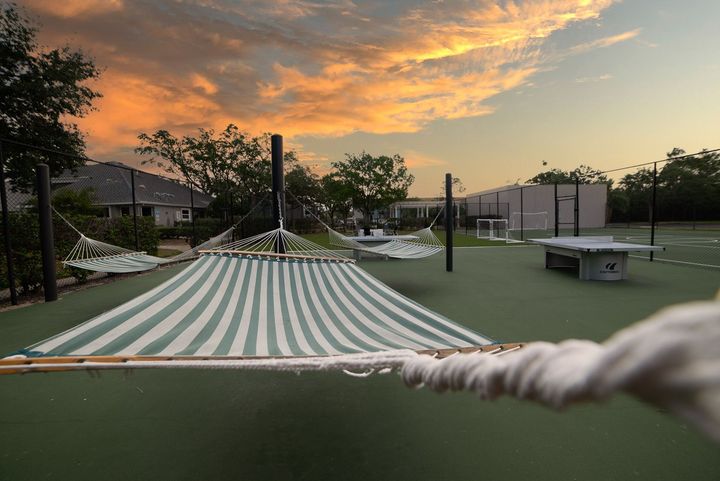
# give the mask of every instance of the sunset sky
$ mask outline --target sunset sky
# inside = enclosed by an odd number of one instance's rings
[[[720,147],[720,3],[716,0],[647,0],[405,1],[178,0],[174,1],[96,0],[25,0],[18,3],[41,24],[40,43],[52,47],[68,44],[89,53],[105,71],[96,86],[103,94],[93,113],[78,122],[87,135],[89,156],[139,165],[133,150],[139,133],[165,129],[177,135],[193,134],[199,127],[221,129],[231,122],[254,134],[266,131],[285,135],[286,146],[297,149],[302,160],[322,174],[331,161],[343,159],[345,153],[401,154],[416,177],[411,196],[439,195],[445,171],[460,177],[468,193],[524,180],[547,168],[571,169],[583,163],[603,170],[661,158],[675,146],[690,151]]]

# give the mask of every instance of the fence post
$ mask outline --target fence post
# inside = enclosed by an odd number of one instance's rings
[[[190,202],[190,207],[191,211],[190,215],[191,223],[191,247],[195,247],[197,243],[196,233],[195,226],[195,218],[194,201],[194,197],[193,193],[192,184],[189,184]]]
[[[526,240],[524,238],[524,205],[523,192],[524,188],[522,186],[520,189],[520,228],[521,236],[520,240],[522,241]]]
[[[49,167],[45,164],[38,164],[37,169],[38,195],[38,201],[40,237],[43,271],[43,286],[46,303],[57,300],[57,291],[55,257],[51,204],[50,182]]]
[[[652,198],[652,203],[650,216],[651,228],[651,236],[650,245],[653,246],[655,245],[656,214],[656,204],[657,182],[657,161],[653,165],[653,175]],[[654,252],[650,251],[649,261],[652,262],[654,258]]]
[[[445,186],[445,219],[446,223],[445,227],[446,233],[446,272],[453,272],[453,208],[452,185],[452,177],[450,173],[446,173]]]
[[[272,181],[272,194],[273,216],[276,228],[281,228],[281,220],[285,218],[284,187],[283,152],[283,139],[281,135],[273,134],[271,138]],[[278,236],[276,247],[276,253],[285,254],[285,247],[282,236]]]
[[[140,250],[139,241],[138,227],[137,222],[137,210],[136,199],[135,178],[136,172],[133,168],[130,172],[131,178],[132,209],[133,217],[133,223],[135,243],[135,250],[138,251]]]
[[[7,277],[12,305],[18,305],[17,291],[15,284],[14,266],[12,252],[12,245],[10,236],[9,215],[9,211],[7,202],[6,183],[4,171],[4,158],[2,148],[2,142],[0,142],[0,199],[3,219],[2,224],[7,270]]]
[[[574,231],[574,236],[578,237],[580,232],[579,223],[579,217],[580,219],[579,212],[579,178],[576,178],[575,188],[574,217],[574,224],[575,222]]]
[[[554,184],[554,193],[555,207],[554,211],[555,237],[559,237],[559,212],[558,189],[558,184],[556,181]]]

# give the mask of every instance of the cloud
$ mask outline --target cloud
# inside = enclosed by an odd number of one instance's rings
[[[605,37],[589,42],[577,45],[570,49],[570,54],[578,54],[587,52],[587,51],[599,48],[605,48],[637,37],[640,33],[642,29],[636,29],[629,31],[611,36]]]
[[[36,11],[54,16],[65,18],[83,16],[88,16],[103,15],[114,12],[121,11],[124,7],[124,0],[64,0],[60,1],[56,0],[35,0],[31,2],[32,6]]]
[[[449,163],[444,160],[440,159],[411,150],[406,150],[403,154],[406,166],[414,170],[430,167],[434,167],[446,165]]]
[[[455,119],[491,114],[494,110],[486,101],[499,94],[529,84],[534,74],[555,60],[542,50],[549,36],[577,22],[597,19],[613,0],[568,0],[400,2],[338,0],[329,2],[278,0],[248,0],[239,4],[232,0],[138,1],[69,1],[27,0],[28,7],[42,18],[42,41],[49,45],[64,44],[68,39],[87,50],[106,70],[98,86],[105,96],[97,104],[98,110],[77,123],[90,133],[89,142],[98,152],[136,146],[136,134],[163,128],[181,136],[200,127],[221,129],[230,121],[257,134],[264,131],[282,132],[289,137],[296,135],[340,136],[359,131],[381,134],[419,131],[436,119]],[[572,55],[637,37],[638,29],[570,48]]]
[[[603,74],[598,76],[592,77],[581,77],[576,79],[575,82],[578,83],[594,83],[606,80],[612,79],[613,77],[612,75],[608,74]]]

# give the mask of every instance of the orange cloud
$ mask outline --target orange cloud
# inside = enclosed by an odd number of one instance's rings
[[[298,135],[340,136],[359,131],[374,133],[417,132],[436,119],[454,119],[491,114],[494,109],[485,102],[497,94],[528,84],[534,74],[562,56],[548,56],[543,50],[544,41],[555,32],[567,28],[571,23],[597,18],[614,0],[548,0],[463,2],[421,2],[410,9],[398,3],[389,17],[384,2],[355,3],[350,0],[322,3],[300,0],[248,0],[241,5],[229,0],[196,0],[138,3],[115,0],[70,0],[66,1],[28,0],[28,6],[43,17],[43,34],[57,43],[71,34],[83,46],[90,46],[98,64],[108,67],[97,87],[105,96],[95,105],[99,109],[77,123],[90,134],[88,141],[99,152],[135,147],[137,133],[165,129],[181,136],[202,127],[220,129],[231,122],[256,134],[265,131],[283,132],[287,137]],[[568,54],[604,47],[639,35],[636,30],[570,48]]]
[[[86,16],[101,15],[122,10],[124,7],[124,0],[31,0],[28,2],[31,7],[39,12],[65,18],[81,16]]]

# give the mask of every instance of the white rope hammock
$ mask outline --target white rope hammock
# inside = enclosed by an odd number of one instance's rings
[[[286,230],[282,227],[271,231],[213,248],[207,251],[212,252],[258,253],[276,253],[281,252],[287,255],[297,257],[307,256],[308,257],[331,259],[345,261],[351,260],[335,251],[323,247]]]
[[[150,270],[164,264],[186,261],[196,258],[200,251],[215,247],[230,240],[237,225],[253,212],[259,203],[230,228],[200,244],[172,257],[165,258],[149,255],[145,252],[139,252],[117,246],[87,237],[76,228],[63,216],[53,208],[54,212],[71,228],[81,237],[71,250],[63,261],[63,265],[99,272],[112,273],[126,273]]]
[[[431,226],[411,233],[414,239],[393,239],[386,243],[374,246],[365,245],[340,233],[325,225],[328,232],[329,239],[329,243],[335,246],[362,252],[362,253],[390,258],[403,259],[416,259],[423,258],[434,255],[444,250],[444,246],[432,231]],[[370,242],[372,237],[367,237]]]
[[[439,211],[429,226],[411,233],[412,239],[393,239],[383,244],[372,246],[363,244],[336,231],[324,222],[288,190],[293,199],[308,213],[327,229],[330,245],[386,258],[405,259],[418,259],[428,257],[441,252],[445,249],[444,245],[435,235],[432,231],[433,226],[443,211],[444,206]],[[372,237],[368,237],[368,241],[372,241]]]

